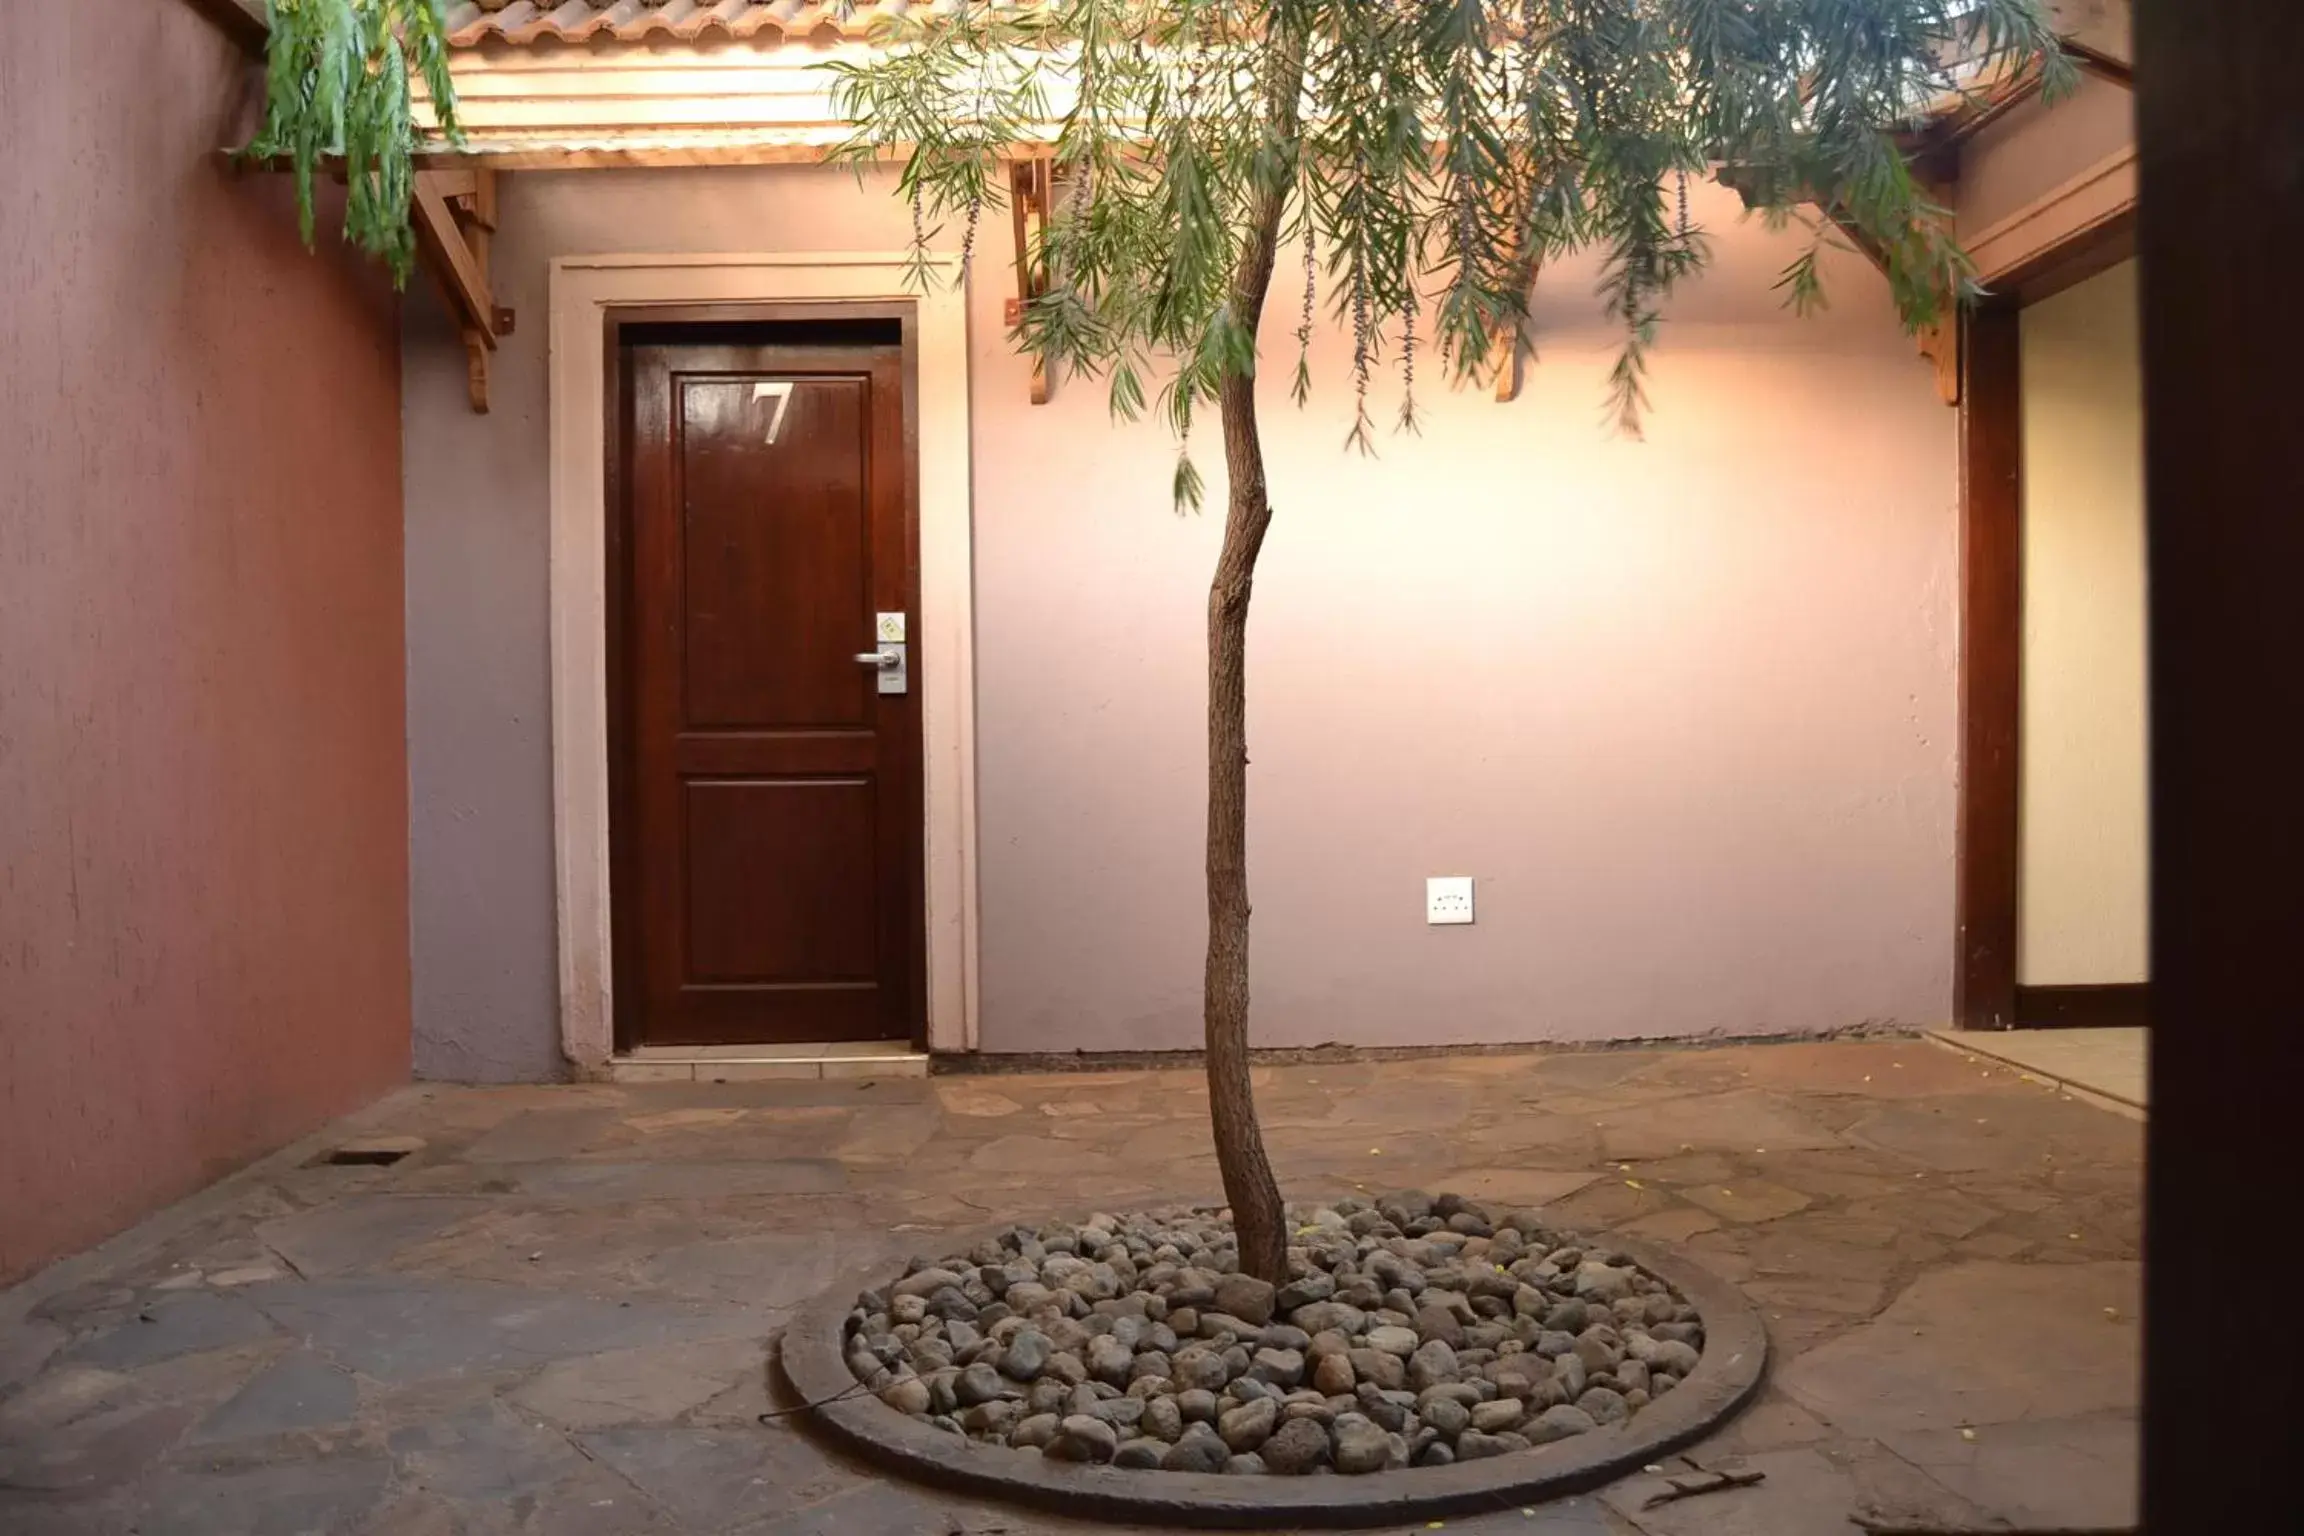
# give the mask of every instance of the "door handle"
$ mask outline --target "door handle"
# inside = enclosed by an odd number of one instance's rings
[[[872,667],[876,673],[876,691],[884,695],[901,695],[908,692],[907,646],[902,640],[884,641],[878,650],[854,654],[854,659],[858,664]]]

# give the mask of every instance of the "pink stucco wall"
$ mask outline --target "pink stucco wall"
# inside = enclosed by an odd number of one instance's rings
[[[1655,359],[1647,441],[1626,441],[1602,422],[1605,372],[1620,338],[1598,315],[1589,261],[1545,273],[1535,323],[1542,356],[1517,402],[1427,385],[1424,434],[1386,438],[1376,460],[1346,454],[1348,339],[1324,327],[1308,411],[1284,399],[1297,293],[1275,294],[1266,422],[1277,516],[1258,579],[1249,651],[1256,1043],[1420,1044],[1816,1031],[1874,1021],[1940,1024],[1951,1000],[1957,423],[1861,258],[1830,258],[1831,310],[1808,321],[1784,313],[1772,286],[1797,239],[1740,219],[1731,194],[1696,188],[1718,264],[1675,302]],[[1114,425],[1098,388],[1068,383],[1037,409],[1000,323],[1010,272],[996,245],[977,262],[971,307],[983,1046],[992,1052],[1177,1048],[1199,1038],[1205,595],[1221,518],[1169,510],[1173,444],[1159,424]],[[548,261],[563,253],[895,250],[909,229],[887,179],[797,168],[512,175],[496,250],[498,294],[524,317],[498,361],[492,416],[462,410],[460,353],[426,306],[411,306],[407,388],[417,1065],[444,1075],[543,1076],[554,1061],[546,367]],[[1425,876],[1476,876],[1478,925],[1427,928]]]
[[[181,0],[0,9],[0,521],[0,1282],[91,1241],[403,1080],[408,1057],[406,802],[397,337],[389,288],[339,252],[304,253],[282,185],[230,176],[214,160],[244,79],[245,61]]]

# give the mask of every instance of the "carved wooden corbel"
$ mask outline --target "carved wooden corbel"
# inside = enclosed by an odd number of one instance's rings
[[[1037,157],[1010,161],[1009,201],[1012,216],[1017,293],[1004,307],[1006,323],[1012,327],[1020,323],[1024,306],[1046,292],[1047,275],[1040,251],[1052,214],[1054,191],[1054,168],[1052,159]],[[1034,354],[1029,399],[1033,405],[1047,404],[1051,394],[1046,357]]]
[[[1932,365],[1939,398],[1948,406],[1958,406],[1961,398],[1959,299],[1948,293],[1939,300],[1939,319],[1913,333],[1918,352]],[[1853,246],[1867,257],[1884,276],[1889,269],[1885,252],[1842,214],[1828,211],[1827,216]],[[1932,197],[1942,189],[1930,187]]]
[[[1524,319],[1492,340],[1489,361],[1494,383],[1494,399],[1500,403],[1516,399],[1521,384],[1524,326]],[[1526,261],[1522,289],[1524,296],[1531,292],[1541,269],[1541,256]]]
[[[490,249],[498,220],[496,172],[487,166],[417,172],[412,213],[421,252],[459,326],[467,354],[468,392],[474,412],[488,412],[490,356],[515,326],[515,311],[495,305],[490,284]]]

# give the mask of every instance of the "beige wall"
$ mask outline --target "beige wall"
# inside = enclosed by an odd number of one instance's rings
[[[329,244],[319,259],[300,249],[284,185],[230,176],[214,159],[250,66],[182,0],[0,9],[0,244],[9,281],[0,290],[0,1282],[99,1237],[404,1080],[407,1064],[407,865],[396,324],[387,286]]]
[[[2028,985],[2140,982],[2147,976],[2147,713],[2142,401],[2135,263],[2129,261],[2022,312],[2023,618],[2018,981]]]
[[[1311,409],[1288,406],[1277,366],[1266,413],[1277,518],[1259,579],[1251,637],[1252,843],[1258,1043],[1432,1043],[1821,1030],[1867,1021],[1942,1022],[1950,993],[1955,426],[1867,266],[1835,257],[1830,313],[1803,323],[1779,312],[1771,287],[1792,243],[1737,220],[1734,198],[1701,189],[1697,210],[1717,228],[1720,264],[1677,304],[1656,360],[1648,441],[1612,437],[1601,414],[1616,335],[1597,317],[1588,262],[1546,273],[1537,314],[1542,355],[1519,402],[1431,389],[1421,438],[1389,438],[1375,461],[1346,455],[1345,338],[1323,329]],[[983,1045],[993,1051],[1186,1047],[1198,1038],[1204,600],[1220,519],[1168,510],[1172,444],[1157,425],[1113,426],[1098,389],[1069,383],[1037,410],[1001,332],[1004,226],[989,221],[973,306]],[[498,364],[494,415],[464,409],[459,355],[426,308],[406,343],[418,1066],[448,1076],[538,1076],[554,1049],[543,343],[546,262],[557,253],[898,248],[908,223],[884,183],[860,190],[849,172],[800,169],[513,175],[505,192],[498,289],[524,320]],[[1424,877],[1471,872],[1480,880],[1477,927],[1426,928]],[[1296,297],[1276,294],[1273,355],[1286,348]]]

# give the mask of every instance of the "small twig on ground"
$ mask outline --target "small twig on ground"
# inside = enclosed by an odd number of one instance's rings
[[[759,1423],[766,1424],[805,1413],[868,1393],[871,1389],[866,1383],[859,1381],[854,1386],[820,1399],[805,1401],[794,1406],[769,1410],[756,1415]]]
[[[1683,1500],[1737,1488],[1753,1486],[1764,1481],[1765,1473],[1757,1471],[1728,1472],[1706,1469],[1691,1457],[1681,1456],[1681,1460],[1692,1470],[1694,1476],[1666,1478],[1667,1487],[1644,1500],[1642,1508],[1649,1509]]]

